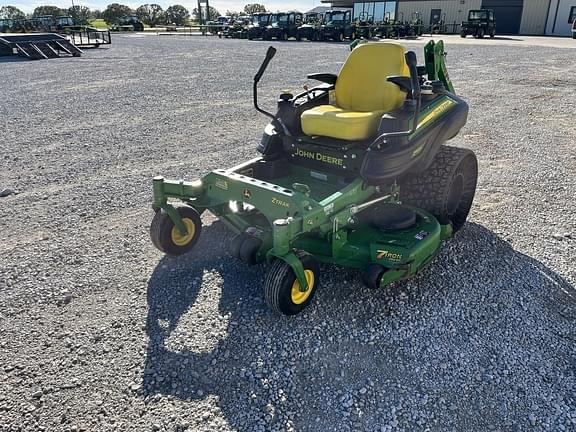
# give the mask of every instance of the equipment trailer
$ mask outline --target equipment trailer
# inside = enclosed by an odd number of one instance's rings
[[[65,37],[54,33],[31,33],[29,34],[0,34],[0,55],[19,55],[28,59],[33,60],[56,58],[64,55],[70,55],[76,57],[80,57],[83,52]]]

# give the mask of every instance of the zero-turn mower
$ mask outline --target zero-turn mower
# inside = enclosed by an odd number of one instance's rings
[[[155,176],[153,183],[155,215],[150,228],[152,243],[168,255],[181,255],[191,250],[200,236],[202,225],[200,215],[205,209],[214,214],[236,234],[230,245],[232,255],[250,264],[267,262],[271,265],[264,282],[264,297],[272,310],[289,316],[302,311],[311,301],[320,283],[319,263],[330,263],[362,270],[364,283],[374,288],[415,275],[439,253],[443,242],[464,225],[474,197],[477,178],[477,161],[473,151],[442,145],[457,134],[467,121],[468,105],[455,94],[444,63],[444,43],[431,41],[424,48],[424,65],[418,66],[415,53],[394,42],[356,44],[338,74],[316,73],[307,76],[321,83],[296,95],[281,93],[275,115],[258,107],[257,85],[275,52],[272,46],[254,78],[254,108],[271,119],[258,146],[261,156],[230,168],[216,169],[196,181],[170,180]]]

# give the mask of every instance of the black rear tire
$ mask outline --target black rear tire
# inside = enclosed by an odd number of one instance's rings
[[[292,269],[286,262],[281,259],[277,259],[273,262],[264,282],[264,296],[267,304],[274,312],[286,315],[295,315],[302,311],[312,300],[320,281],[319,276],[319,266],[316,260],[306,252],[300,251],[297,255],[301,261],[308,280],[312,283],[304,293],[297,291],[293,294],[294,287],[298,286],[296,277]]]
[[[427,170],[416,176],[403,180],[400,185],[400,198],[403,204],[411,205],[427,211],[435,216],[441,224],[451,223],[455,232],[462,228],[465,223],[473,201],[476,188],[478,172],[477,160],[475,154],[470,150],[455,147],[441,146],[432,163]]]

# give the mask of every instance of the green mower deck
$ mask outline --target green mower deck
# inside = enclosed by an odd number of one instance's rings
[[[226,170],[215,170],[196,182],[172,181],[159,177],[154,178],[154,209],[166,211],[183,237],[188,232],[176,207],[168,203],[170,198],[179,199],[201,212],[207,208],[234,232],[240,234],[251,231],[251,238],[258,239],[257,246],[242,258],[252,264],[277,258],[284,260],[292,267],[303,291],[308,288],[302,265],[293,250],[305,250],[321,262],[362,269],[367,268],[371,263],[380,265],[387,270],[383,273],[379,284],[384,285],[393,281],[413,276],[438,253],[442,241],[451,235],[451,225],[440,225],[432,215],[422,210],[414,208],[417,215],[417,223],[407,229],[388,231],[359,223],[358,217],[372,200],[384,203],[398,203],[395,193],[383,195],[377,187],[364,185],[362,180],[356,180],[340,189],[336,185],[344,183],[344,179],[333,177],[330,182],[313,179],[319,174],[296,165],[290,165],[290,175],[271,182],[257,179],[251,175],[263,158],[258,158]]]

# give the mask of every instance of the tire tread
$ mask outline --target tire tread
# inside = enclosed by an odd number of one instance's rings
[[[318,288],[320,282],[318,265],[312,256],[304,251],[297,251],[295,255],[302,261],[304,268],[313,269],[315,278],[313,291],[307,301],[298,306],[295,310],[283,310],[281,303],[282,291],[287,288],[284,285],[286,278],[290,276],[292,272],[291,267],[286,262],[281,259],[277,259],[273,261],[271,267],[266,276],[264,283],[264,295],[266,303],[273,312],[284,315],[293,315],[298,313],[306,307],[314,297],[315,292]]]
[[[477,159],[471,150],[447,146],[441,146],[432,163],[427,170],[417,176],[410,177],[403,181],[400,187],[400,197],[402,202],[425,210],[432,214],[443,224],[452,222],[455,231],[461,228],[465,221],[474,197],[477,179]],[[471,164],[472,171],[467,179],[468,195],[467,199],[469,203],[457,220],[450,220],[446,215],[446,202],[452,178],[464,162]]]
[[[169,215],[164,210],[159,210],[153,217],[150,227],[150,237],[153,244],[157,249],[166,254],[176,256],[189,252],[197,242],[200,236],[202,228],[202,224],[199,213],[196,209],[190,206],[178,206],[176,209],[182,217],[189,218],[193,220],[196,229],[195,236],[186,246],[178,246],[173,243],[170,237],[171,230],[175,226]]]

